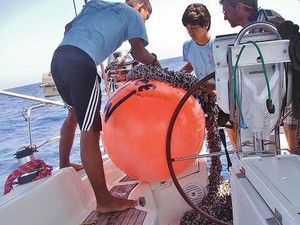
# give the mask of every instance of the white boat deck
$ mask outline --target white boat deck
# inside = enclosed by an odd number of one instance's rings
[[[55,170],[51,176],[27,184],[15,186],[11,192],[2,197],[0,204],[0,224],[19,225],[46,225],[61,224],[65,225],[92,224],[116,224],[131,224],[140,225],[163,224],[178,224],[184,212],[190,209],[189,205],[181,197],[171,180],[150,183],[146,182],[141,182],[130,178],[116,167],[109,159],[105,163],[106,180],[108,188],[112,194],[120,197],[140,200],[140,205],[133,209],[130,209],[120,213],[110,213],[100,214],[94,211],[96,206],[94,194],[91,187],[84,170],[77,172],[72,167]],[[205,189],[207,184],[206,175],[206,160],[203,159],[190,168],[178,178],[184,187],[190,188],[197,188],[203,190],[202,196],[200,195],[195,196],[195,200],[199,201],[204,197]],[[195,189],[190,191],[195,193]],[[15,216],[16,211],[18,215]]]

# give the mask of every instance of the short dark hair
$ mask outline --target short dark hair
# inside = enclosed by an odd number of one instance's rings
[[[206,6],[200,3],[194,3],[189,5],[188,5],[182,17],[182,22],[184,26],[191,25],[199,25],[202,27],[206,26],[208,31],[210,29],[211,21],[211,16]]]
[[[151,15],[152,11],[152,7],[151,4],[149,0],[126,0],[125,3],[132,7],[134,7],[139,4],[143,4],[143,7],[142,8],[146,9]]]
[[[247,11],[257,11],[258,7],[258,5],[257,0],[219,0],[219,2],[222,6],[225,1],[229,3],[232,7],[237,7],[235,6],[239,3],[241,3],[249,7],[250,8],[245,8],[249,10]]]

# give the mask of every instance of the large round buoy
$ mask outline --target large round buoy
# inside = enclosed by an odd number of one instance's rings
[[[131,177],[148,182],[164,180],[170,178],[166,158],[166,140],[167,130],[172,116],[176,107],[186,92],[184,89],[174,87],[166,83],[154,80],[141,79],[128,82],[118,89],[107,102],[105,108],[103,116],[103,132],[102,137],[104,146],[115,165]],[[205,134],[205,116],[200,106],[194,97],[191,96],[187,101],[181,110],[174,126],[171,144],[172,158],[183,157],[198,154],[201,150]],[[181,173],[192,164],[195,160],[188,160],[174,163],[174,169],[176,174]]]

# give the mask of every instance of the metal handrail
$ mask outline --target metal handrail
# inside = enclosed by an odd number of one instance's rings
[[[234,45],[235,46],[240,44],[241,42],[241,40],[246,33],[252,30],[259,29],[261,29],[269,31],[273,33],[277,36],[278,40],[281,40],[281,37],[276,28],[274,25],[268,22],[253,22],[243,28],[238,34],[235,40]]]
[[[29,100],[40,102],[45,104],[49,104],[61,106],[64,106],[64,103],[61,101],[56,101],[40,98],[27,95],[21,94],[16,93],[8,91],[0,90],[0,94],[7,95],[7,96],[16,97]]]
[[[0,94],[7,95],[7,96],[16,97],[20,98],[34,101],[42,103],[29,107],[29,108],[24,110],[24,113],[26,113],[26,118],[24,118],[28,121],[28,125],[29,143],[31,145],[33,145],[32,136],[31,117],[32,110],[35,109],[46,106],[47,105],[51,105],[64,106],[64,103],[61,101],[56,101],[40,98],[22,94],[20,94],[8,91],[0,90]]]

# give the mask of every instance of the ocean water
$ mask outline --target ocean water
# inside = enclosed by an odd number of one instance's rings
[[[24,146],[28,146],[30,144],[30,140],[28,130],[28,122],[23,115],[25,110],[33,106],[39,105],[41,103],[0,94],[0,150],[1,154],[0,161],[0,199],[3,194],[3,189],[7,178],[10,173],[19,166],[19,162],[15,158],[16,151]],[[32,130],[32,143],[38,146],[38,152],[35,153],[35,158],[44,160],[47,164],[51,165],[55,168],[58,167],[58,142],[56,141],[51,142],[44,145],[45,142],[51,138],[59,136],[60,128],[67,114],[67,109],[62,106],[53,106],[48,105],[46,106],[32,110],[31,122]],[[40,83],[39,83],[6,90],[17,93],[42,98],[44,98],[44,90],[40,87]],[[171,70],[179,70],[185,63],[183,62],[181,57],[171,58],[172,59],[161,60],[162,66],[170,69]],[[71,154],[71,161],[75,163],[80,163],[80,152],[78,146],[79,141],[77,137],[75,141]],[[102,99],[103,99],[102,107],[104,106],[107,99],[105,94]],[[59,96],[55,97],[47,98],[53,100],[60,100]]]

